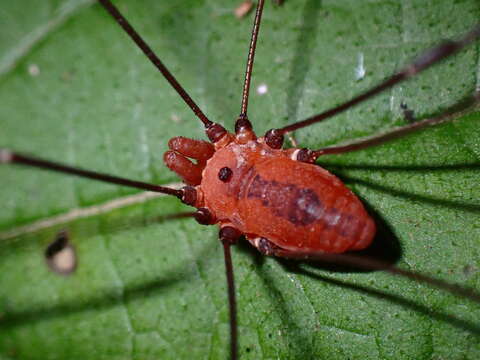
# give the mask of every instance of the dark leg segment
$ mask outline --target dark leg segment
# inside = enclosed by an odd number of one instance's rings
[[[206,208],[198,208],[194,215],[193,215],[195,219],[199,224],[204,225],[212,225],[216,223],[217,221],[213,214]]]
[[[273,248],[273,256],[290,259],[303,260],[316,260],[327,263],[355,267],[367,270],[379,270],[388,272],[395,275],[411,279],[420,283],[424,283],[446,291],[454,295],[467,298],[477,303],[480,303],[480,294],[476,292],[472,289],[466,288],[437,279],[420,273],[402,269],[395,267],[388,263],[385,263],[376,259],[357,256],[349,254],[331,254],[316,252],[308,252],[296,251],[294,252],[277,247]]]
[[[7,163],[22,165],[55,171],[109,183],[136,188],[144,190],[162,193],[175,196],[182,199],[184,192],[183,190],[178,190],[138,181],[131,180],[97,172],[82,169],[34,157],[13,152],[7,149],[0,149],[0,164]]]
[[[249,50],[246,68],[244,85],[242,97],[242,101],[241,110],[238,122],[244,119],[247,120],[248,118],[247,113],[249,93],[254,60],[257,41],[261,22],[261,18],[263,10],[264,4],[264,0],[259,0],[257,7],[252,34]],[[240,125],[236,125],[236,129],[242,126]]]
[[[421,283],[425,283],[447,291],[457,296],[462,296],[480,304],[480,294],[476,293],[473,289],[464,288],[457,285],[448,283],[419,273],[398,268],[389,263],[383,262],[373,258],[369,258],[348,254],[332,254],[320,252],[301,251],[301,250],[292,251],[281,248],[266,238],[259,237],[249,241],[264,255],[296,260],[311,260],[359,268],[366,270],[382,270],[393,274],[411,279]]]
[[[457,41],[446,41],[429,50],[419,57],[410,65],[390,77],[378,85],[346,102],[324,112],[299,122],[287,126],[280,129],[271,130],[265,135],[268,146],[271,141],[274,145],[280,138],[283,142],[283,135],[301,128],[308,126],[326,119],[338,114],[358,104],[407,79],[414,76],[420,72],[448,57],[456,53],[480,37],[480,24]]]
[[[454,119],[460,115],[465,111],[473,107],[480,102],[480,92],[477,92],[462,102],[452,107],[443,113],[435,117],[416,122],[402,127],[397,128],[388,132],[364,139],[345,145],[341,145],[329,147],[323,149],[315,150],[302,149],[297,156],[297,160],[309,163],[314,163],[319,156],[329,154],[339,154],[347,152],[354,151],[374,146],[396,139],[426,127],[435,125]]]
[[[213,123],[209,120],[172,74],[161,61],[149,46],[119,11],[111,2],[110,0],[98,0],[101,4],[111,15],[137,45],[153,64],[157,68],[195,114],[203,123],[207,127],[212,126]]]
[[[238,341],[237,318],[237,313],[235,291],[233,268],[231,256],[230,246],[238,241],[242,234],[241,232],[234,228],[229,226],[226,226],[220,229],[219,237],[223,245],[228,291],[230,322],[230,360],[236,360],[238,356]]]

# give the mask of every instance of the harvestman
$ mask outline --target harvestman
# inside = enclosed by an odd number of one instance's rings
[[[165,154],[165,161],[168,167],[179,174],[188,185],[180,190],[127,179],[73,167],[18,153],[8,149],[0,149],[0,162],[6,164],[17,164],[36,167],[70,174],[101,181],[175,196],[188,205],[196,207],[195,220],[204,225],[221,223],[219,236],[224,250],[230,312],[230,325],[231,359],[237,358],[237,328],[235,292],[230,247],[244,235],[263,254],[288,258],[321,260],[368,269],[379,269],[427,283],[480,302],[480,296],[474,292],[419,274],[396,268],[380,261],[347,255],[328,254],[364,248],[369,245],[375,232],[374,227],[369,229],[370,233],[365,238],[359,237],[354,244],[320,246],[312,245],[306,248],[294,243],[295,239],[288,239],[290,233],[283,239],[268,239],[259,235],[258,231],[249,231],[248,226],[242,229],[235,220],[237,209],[221,209],[230,213],[223,218],[217,218],[222,214],[219,209],[215,212],[207,206],[208,200],[202,180],[206,177],[210,182],[207,186],[214,186],[212,178],[228,184],[235,176],[235,172],[241,168],[235,161],[242,162],[244,158],[238,159],[237,148],[233,148],[232,164],[210,171],[217,152],[235,143],[239,146],[258,144],[256,157],[279,155],[286,167],[294,163],[301,165],[301,169],[319,170],[314,164],[319,156],[326,154],[338,154],[374,146],[408,134],[419,129],[453,119],[458,113],[475,105],[480,99],[480,94],[476,93],[440,115],[404,126],[385,133],[348,144],[313,150],[305,149],[289,149],[282,151],[285,135],[333,116],[417,74],[430,66],[459,51],[480,37],[480,25],[455,41],[447,41],[427,51],[411,64],[371,89],[344,103],[315,116],[278,129],[271,129],[262,137],[257,139],[247,115],[250,85],[256,46],[264,4],[264,0],[258,1],[247,62],[240,114],[235,125],[235,134],[230,134],[220,125],[209,120],[156,55],[109,0],[99,1],[163,75],[204,125],[209,139],[214,145],[206,142],[178,137],[169,142],[170,151]],[[260,172],[248,186],[244,186],[254,198],[263,198],[265,209],[269,209],[279,218],[283,216],[283,204],[277,204],[275,200],[279,195],[289,200],[289,196],[299,196],[309,190],[306,183],[298,190],[290,183],[287,190],[278,190],[278,182],[263,180]],[[325,229],[315,232],[321,235],[326,234],[328,229],[337,226],[323,215],[312,215],[314,211],[308,204],[306,212],[297,211],[287,219],[295,226],[309,226],[312,221],[325,222]],[[353,239],[358,234],[349,232],[346,226],[343,234],[338,228],[335,240],[344,241]],[[361,206],[359,219],[365,222],[368,217]],[[261,187],[270,187],[275,195],[268,195]],[[348,221],[352,222],[357,213],[350,213]],[[316,198],[314,194],[301,199],[305,201]],[[245,191],[240,183],[238,193]],[[255,191],[251,190],[257,178]],[[329,208],[326,204],[324,212],[328,213]],[[196,159],[197,163],[191,162],[188,158]],[[333,176],[328,181],[338,181]]]

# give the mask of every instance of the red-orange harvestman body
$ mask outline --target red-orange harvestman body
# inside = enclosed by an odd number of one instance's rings
[[[229,288],[231,347],[231,357],[236,358],[237,349],[236,316],[233,276],[229,247],[243,235],[263,254],[289,258],[309,258],[340,262],[369,269],[387,268],[390,272],[418,279],[451,289],[448,285],[419,275],[394,268],[376,260],[342,256],[329,257],[324,253],[341,253],[348,250],[360,250],[369,246],[375,234],[375,224],[360,202],[337,178],[313,164],[320,155],[332,153],[341,153],[376,145],[424,127],[448,120],[478,101],[478,95],[474,94],[459,105],[441,114],[367,140],[343,146],[336,146],[317,150],[297,149],[282,150],[283,138],[287,133],[330,117],[414,75],[440,60],[457,52],[480,36],[480,28],[475,28],[454,42],[446,42],[430,50],[416,61],[382,83],[377,87],[342,105],[301,122],[267,132],[265,136],[257,139],[247,115],[250,81],[256,44],[263,6],[262,0],[257,9],[248,62],[240,115],[235,126],[235,134],[230,134],[221,126],[208,119],[111,3],[106,0],[99,1],[124,28],[162,73],[204,124],[211,143],[183,138],[173,138],[169,144],[170,150],[165,155],[166,164],[181,176],[189,186],[179,190],[124,179],[70,167],[13,152],[7,148],[1,151],[0,158],[3,163],[17,163],[70,173],[103,181],[165,193],[176,196],[184,202],[197,208],[195,218],[202,224],[221,224],[220,237],[223,242]],[[452,290],[475,299],[477,295],[461,289]],[[197,160],[195,165],[187,157]]]

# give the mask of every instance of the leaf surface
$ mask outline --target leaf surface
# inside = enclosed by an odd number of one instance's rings
[[[215,227],[202,227],[190,219],[160,220],[162,216],[188,210],[176,200],[162,197],[0,241],[0,359],[75,359],[226,358],[228,351],[228,309],[222,257]],[[1,146],[94,170],[161,184],[179,181],[161,162],[169,138],[177,135],[205,138],[199,121],[99,5],[81,1],[62,2],[20,2],[26,6],[9,1],[1,8],[6,26],[0,37],[0,129]],[[261,258],[245,244],[234,250],[240,325],[241,359],[479,359],[480,306],[435,289],[380,272],[331,271],[304,264],[296,273],[272,259]],[[372,86],[441,39],[458,36],[473,26],[480,14],[477,1],[345,1],[287,0],[282,8],[266,3],[253,78],[249,115],[258,134],[320,112]],[[378,220],[383,234],[401,247],[399,266],[480,290],[480,261],[479,113],[472,112],[459,119],[382,146],[342,156],[325,157],[320,163],[342,178],[365,203]],[[171,2],[149,0],[115,2],[209,117],[231,129],[239,111],[242,82],[253,13],[238,21],[231,13],[240,1],[188,0]],[[301,147],[317,148],[372,134],[406,123],[400,105],[405,102],[419,120],[436,114],[473,92],[479,83],[479,48],[477,43],[433,69],[337,117],[296,133]],[[37,221],[134,195],[137,191],[25,168],[1,166],[0,227],[3,234]],[[78,254],[78,268],[73,276],[63,277],[49,271],[42,254],[60,229],[67,229]],[[265,84],[268,90],[263,96],[256,89]],[[38,29],[46,29],[39,38],[31,37]]]

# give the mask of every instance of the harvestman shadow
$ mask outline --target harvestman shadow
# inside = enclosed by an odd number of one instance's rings
[[[387,293],[381,290],[373,289],[363,285],[354,284],[317,274],[314,270],[304,267],[303,264],[283,261],[279,261],[283,266],[286,271],[305,276],[343,288],[352,290],[377,298],[389,301],[391,302],[424,314],[435,319],[445,322],[459,328],[470,332],[477,335],[480,335],[480,325],[471,321],[461,319],[451,314],[447,314],[439,311],[433,310],[426,306],[418,303],[402,296]]]
[[[457,317],[453,314],[449,314],[431,309],[427,306],[418,303],[403,296],[389,293],[362,285],[354,284],[331,278],[322,274],[317,274],[315,270],[325,270],[340,273],[373,272],[368,270],[314,261],[302,261],[272,258],[288,272],[293,273],[343,288],[353,290],[363,294],[394,303],[426,315],[477,335],[480,335],[480,325],[473,322]],[[368,211],[374,218],[378,226],[378,232],[370,249],[355,253],[360,257],[378,259],[393,265],[400,260],[402,252],[398,240],[385,222],[380,216],[367,206]],[[260,254],[248,242],[240,242],[237,248],[244,253],[248,253],[256,264],[254,268],[257,274],[269,291],[267,293],[273,304],[280,307],[279,312],[283,321],[293,327],[300,328],[289,315],[283,296],[275,286],[275,282],[268,272],[262,271],[266,258]],[[295,341],[307,347],[309,343],[306,338],[301,336],[301,330],[297,332],[293,331]]]
[[[275,280],[265,268],[266,257],[258,252],[248,241],[240,241],[237,245],[238,251],[249,254],[252,260],[255,264],[254,271],[267,289],[266,293],[272,305],[284,324],[288,326],[291,331],[287,332],[288,337],[292,339],[290,343],[295,344],[295,348],[290,348],[291,351],[297,351],[296,357],[300,357],[306,353],[315,353],[308,335],[302,325],[297,323],[296,318],[290,315],[289,307],[285,304],[290,300],[275,286]],[[399,243],[393,233],[379,215],[373,212],[366,206],[370,213],[374,218],[378,227],[378,231],[374,241],[371,247],[363,251],[355,253],[361,257],[368,257],[380,259],[389,264],[394,264],[401,258],[401,251]],[[304,275],[309,275],[308,271],[301,268],[298,264],[306,264],[311,268],[316,268],[336,272],[368,272],[372,271],[328,263],[323,263],[316,261],[297,261],[278,258],[273,258],[277,263],[281,264],[285,271],[298,273]],[[371,293],[375,294],[376,290],[371,290],[366,287],[364,293],[370,294]],[[315,277],[311,277],[322,282],[324,280],[319,276]],[[398,302],[402,303],[403,298],[397,298]],[[325,278],[327,282],[332,283],[329,278]],[[348,286],[339,281],[344,287]],[[393,298],[396,297],[392,295],[386,294]],[[357,290],[361,291],[360,286]]]

